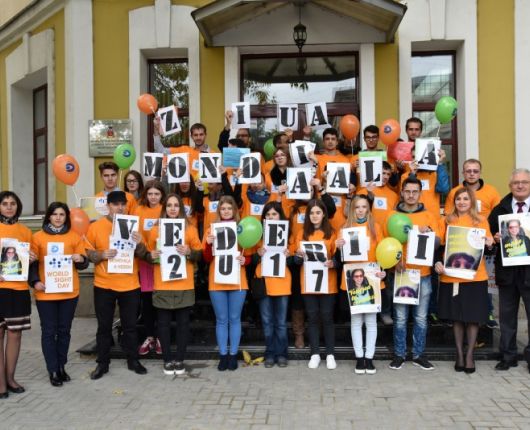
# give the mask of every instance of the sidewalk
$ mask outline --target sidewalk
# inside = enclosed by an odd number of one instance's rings
[[[112,361],[109,374],[97,381],[91,381],[88,374],[94,367],[94,359],[80,358],[75,349],[94,338],[96,327],[95,320],[77,318],[74,322],[70,360],[67,367],[73,381],[60,388],[52,387],[49,383],[40,348],[40,329],[36,309],[32,317],[33,329],[23,334],[23,349],[16,378],[28,390],[22,395],[11,394],[7,400],[0,401],[0,428],[13,429],[163,429],[167,428],[190,429],[333,429],[448,428],[469,429],[492,428],[530,428],[530,377],[525,362],[507,372],[493,371],[494,362],[477,361],[477,373],[470,375],[454,372],[452,362],[435,362],[436,371],[424,372],[409,362],[400,371],[388,370],[388,362],[375,361],[378,371],[376,375],[355,375],[353,371],[354,361],[339,361],[337,370],[328,371],[323,362],[318,370],[309,370],[305,361],[291,361],[287,369],[266,369],[262,366],[239,369],[235,372],[218,372],[214,361],[186,362],[189,372],[187,376],[173,377],[163,375],[160,361],[144,360],[149,373],[145,376],[139,376],[127,370],[124,360]]]

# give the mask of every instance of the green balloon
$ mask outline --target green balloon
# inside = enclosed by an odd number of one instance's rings
[[[387,225],[387,229],[391,237],[397,239],[401,243],[406,243],[408,239],[408,234],[409,230],[411,230],[413,225],[412,221],[408,215],[401,213],[395,213],[388,218]]]
[[[251,216],[247,216],[240,221],[237,228],[238,240],[240,246],[245,249],[251,248],[257,244],[261,238],[263,231],[262,224],[255,217]]]
[[[268,160],[272,159],[275,148],[274,144],[273,143],[273,139],[271,138],[265,142],[263,149],[266,160]]]
[[[452,97],[448,96],[444,96],[439,99],[435,106],[435,115],[438,120],[441,124],[445,124],[450,122],[456,116],[457,112],[458,104],[456,100]]]
[[[134,146],[130,144],[126,143],[118,146],[115,150],[113,156],[114,161],[120,169],[126,169],[130,167],[134,162],[136,158],[136,152]]]

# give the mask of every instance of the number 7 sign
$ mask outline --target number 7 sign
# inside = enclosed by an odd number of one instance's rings
[[[318,261],[315,262],[311,261],[306,261],[304,265],[305,293],[328,294],[329,289],[328,274],[328,269],[322,262]]]

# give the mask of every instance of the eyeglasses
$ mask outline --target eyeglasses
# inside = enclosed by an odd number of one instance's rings
[[[478,169],[468,169],[464,171],[465,173],[472,174],[476,174],[480,173],[480,170]]]
[[[135,179],[127,179],[126,182],[129,183],[138,183],[139,181]]]
[[[511,185],[516,186],[526,186],[530,185],[530,181],[526,180],[522,180],[524,181],[513,181],[512,180]]]

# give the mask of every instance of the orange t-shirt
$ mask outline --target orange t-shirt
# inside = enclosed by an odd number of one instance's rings
[[[162,207],[159,203],[159,205],[152,207],[141,205],[139,205],[135,208],[134,215],[139,216],[139,231],[142,235],[144,241],[146,244],[149,237],[150,230],[152,230],[157,223],[161,213]]]
[[[368,230],[366,223],[360,224],[356,223],[350,227],[361,227],[365,225],[369,239],[368,260],[367,258],[366,262],[376,262],[376,248],[378,243],[384,238],[382,229],[380,225],[376,222],[374,222],[375,240],[372,236]],[[344,277],[343,275],[340,284],[340,290],[346,290]],[[342,238],[342,234],[340,231],[337,235],[337,238]],[[383,282],[381,282],[381,288],[382,290],[385,286]],[[344,229],[349,227],[343,226]],[[346,262],[342,264],[349,264]]]
[[[389,214],[389,217],[395,213],[404,213],[410,217],[414,226],[427,226],[434,232],[437,237],[441,238],[439,216],[435,217],[432,213],[426,210],[420,211],[422,212],[409,213],[393,211]],[[428,266],[423,266],[407,264],[405,265],[406,269],[415,269],[420,271],[420,276],[422,277],[430,275],[432,267]],[[407,254],[407,247],[404,243],[402,261],[405,263]],[[385,238],[389,236],[386,224],[383,226]]]
[[[23,224],[17,223],[10,225],[0,223],[0,240],[4,238],[16,239],[20,242],[32,243],[32,234],[30,230],[25,226]],[[4,281],[0,283],[0,288],[11,289],[21,291],[30,289],[29,288],[27,281]],[[31,250],[35,251],[35,249],[30,245]]]
[[[311,235],[307,241],[319,241],[324,242],[327,252],[327,259],[330,260],[333,258],[336,248],[335,246],[336,236],[334,232],[329,239],[324,239],[324,233],[320,230],[318,230]],[[328,271],[328,294],[333,294],[338,293],[337,282],[337,275],[335,269],[329,268]],[[302,294],[314,294],[305,292],[305,280],[304,267],[303,264],[300,273],[300,282]],[[294,249],[297,250],[300,248],[300,242],[305,241],[303,238],[303,230],[298,232],[295,241]],[[314,293],[318,295],[323,293]]]
[[[209,229],[212,222],[214,222],[217,216],[217,212],[218,200],[211,201],[208,196],[204,196],[203,199],[204,212],[203,217],[203,232]]]
[[[177,291],[194,289],[194,264],[190,260],[186,259],[186,279],[167,281],[162,281],[162,276],[159,263],[154,265],[154,290],[168,290]],[[187,224],[185,231],[185,235],[184,244],[189,246],[194,251],[199,251],[202,249],[202,245],[196,227],[191,224]],[[157,249],[157,241],[159,234],[159,227],[157,224],[149,233],[147,245],[149,251]]]
[[[290,221],[290,226],[291,232],[289,240],[289,249],[292,255],[296,252],[296,239],[299,233],[303,231],[303,228],[307,206],[304,204],[298,208],[297,212],[291,217],[291,214],[294,209],[294,205],[292,206],[289,214],[286,214]]]
[[[291,273],[288,267],[286,265],[285,276],[283,277],[264,277],[267,293],[267,295],[272,296],[278,296],[291,295],[291,286],[292,278]],[[262,277],[261,270],[262,265],[261,261],[261,257],[257,256],[259,257],[259,262],[255,270],[255,275],[258,279]],[[261,239],[256,246],[256,251],[263,246],[263,242]]]
[[[271,178],[270,173],[265,175],[265,181],[267,189],[270,191],[271,195],[269,201],[277,201],[278,192],[276,187],[273,183]],[[295,200],[289,199],[287,198],[285,192],[281,197],[281,204],[283,209],[286,216],[289,214],[291,209],[295,202]]]
[[[373,191],[374,199],[372,207],[372,213],[376,222],[382,226],[386,223],[388,216],[396,207],[399,201],[399,197],[388,185],[383,187],[375,187]],[[363,194],[368,195],[368,190],[363,187],[356,190],[356,194]]]
[[[318,165],[316,175],[317,179],[321,179],[323,173],[326,168],[327,164],[331,162],[342,163],[347,163],[351,165],[351,159],[337,151],[337,154],[334,155],[322,154],[317,155]],[[349,182],[349,177],[348,180]]]
[[[274,163],[274,159],[272,159],[267,161],[263,164],[262,165],[262,173],[265,175],[269,174],[272,169],[273,169],[275,165]]]
[[[132,215],[137,206],[137,201],[133,195],[127,192],[125,192],[127,201],[126,206],[125,214]],[[106,193],[102,191],[98,193],[97,193],[95,197],[106,197]]]
[[[445,231],[443,229],[442,244],[445,244],[445,240],[447,225],[478,228],[486,230],[486,237],[492,237],[487,219],[482,217],[480,223],[474,225],[470,216],[466,214],[466,215],[457,218],[449,224],[445,223]],[[440,275],[440,281],[446,283],[458,283],[480,281],[484,281],[488,280],[488,275],[485,264],[484,258],[482,258],[473,280],[465,280],[461,278],[452,277],[444,274]]]
[[[168,148],[171,154],[184,153],[188,153],[188,160],[191,173],[193,176],[193,173],[198,172],[199,167],[198,166],[199,160],[199,156],[200,152],[194,148],[187,145],[183,145],[178,147],[172,147]]]
[[[75,254],[86,255],[85,249],[86,243],[78,234],[71,230],[65,234],[52,235],[42,230],[33,235],[32,243],[38,256],[39,264],[39,280],[45,284],[45,257],[48,253],[48,243],[61,242],[64,244],[64,255],[70,255]],[[78,272],[73,262],[73,292],[65,293],[47,293],[42,291],[34,290],[35,300],[45,300],[43,301],[70,299],[79,296],[79,279]]]
[[[334,230],[337,231],[342,228],[347,219],[347,214],[345,214],[345,210],[347,210],[347,202],[348,200],[345,194],[329,194],[333,199],[335,203],[336,211],[332,218],[330,219],[330,223]]]
[[[477,210],[481,216],[487,219],[493,208],[499,204],[501,197],[496,189],[492,186],[488,184],[483,184],[481,188],[474,192],[477,200]],[[445,204],[445,215],[450,214],[454,208],[454,196],[457,190],[458,190],[464,186],[461,184],[451,189],[447,196]]]
[[[133,272],[129,274],[117,273],[108,273],[108,260],[103,260],[95,265],[94,280],[94,285],[99,288],[108,289],[120,292],[130,291],[139,288],[138,267],[138,259],[134,258]],[[91,249],[99,251],[104,251],[109,249],[110,238],[112,231],[112,222],[107,217],[103,217],[90,225],[86,237],[89,245],[86,249]]]
[[[209,276],[209,291],[242,290],[247,290],[248,286],[245,266],[241,266],[240,277],[240,285],[230,284],[223,284],[215,283],[215,258],[218,258],[214,256],[214,260],[210,261]],[[206,240],[210,232],[210,228],[207,229],[203,237],[202,247],[204,250],[207,245]],[[252,252],[249,250],[244,249],[244,250],[239,249],[242,255],[246,256],[250,256]]]

